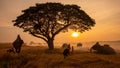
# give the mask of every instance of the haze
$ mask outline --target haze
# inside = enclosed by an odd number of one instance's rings
[[[56,36],[55,41],[56,42],[70,42],[91,41],[107,41],[120,40],[120,10],[119,3],[120,5],[120,0],[48,0],[50,1],[46,0],[0,0],[0,42],[11,42],[15,39],[18,34],[20,34],[23,40],[26,42],[34,41],[35,42],[44,42],[40,39],[32,36],[27,33],[23,32],[23,30],[17,27],[14,27],[13,24],[12,20],[15,20],[17,16],[19,16],[20,15],[22,10],[29,8],[30,6],[34,6],[37,3],[55,2],[59,2],[63,4],[75,4],[81,6],[82,9],[91,17],[96,20],[96,24],[92,29],[92,30],[87,31],[83,33],[80,33],[80,36],[75,38],[71,36],[71,35],[73,31],[69,31],[68,33],[61,33]]]

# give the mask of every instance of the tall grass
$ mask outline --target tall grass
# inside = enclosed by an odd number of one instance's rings
[[[12,45],[11,43],[0,43],[0,49],[10,48]]]
[[[117,55],[104,55],[91,53],[87,52],[83,52],[79,50],[74,52],[74,53],[70,55],[65,59],[64,58],[62,54],[63,50],[61,49],[56,49],[52,51],[49,50],[45,47],[31,47],[25,46],[23,47],[22,48],[22,52],[20,54],[8,53],[5,52],[4,48],[0,49],[0,68],[120,68],[120,56],[119,52]]]

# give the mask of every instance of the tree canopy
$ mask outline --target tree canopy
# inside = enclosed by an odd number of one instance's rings
[[[23,14],[19,15],[15,21],[14,19],[14,26],[16,26],[23,29],[25,33],[26,32],[30,32],[28,33],[34,36],[42,39],[47,42],[50,49],[54,49],[53,41],[55,36],[61,32],[67,32],[68,30],[69,29],[74,30],[79,32],[83,32],[90,29],[95,25],[95,22],[89,15],[88,16],[86,12],[81,9],[82,8],[76,5],[72,5],[66,4],[66,5],[59,3],[46,3],[38,4],[38,3],[34,6],[32,6],[27,9],[23,10]]]

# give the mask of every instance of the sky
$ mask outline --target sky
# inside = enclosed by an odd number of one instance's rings
[[[34,41],[35,42],[44,42],[44,41],[38,38],[32,36],[27,33],[23,32],[23,30],[17,27],[13,26],[14,22],[13,24],[12,20],[15,20],[17,16],[18,16],[22,13],[21,11],[30,7],[30,6],[34,6],[37,3],[55,2],[59,2],[63,4],[75,4],[81,7],[88,15],[94,19],[95,19],[96,25],[90,30],[79,34],[79,37],[75,37],[75,38],[71,36],[71,35],[73,31],[70,31],[66,33],[62,33],[58,34],[55,38],[55,42],[79,42],[84,41],[82,42],[95,41],[111,41],[120,40],[120,10],[119,3],[120,5],[120,0],[0,0],[0,42],[13,42],[16,38],[17,35],[20,34],[22,39],[26,42]]]

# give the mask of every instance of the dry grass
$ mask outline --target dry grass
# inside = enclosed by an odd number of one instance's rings
[[[10,53],[6,53],[6,49],[9,47],[11,46],[10,43],[8,47],[8,43],[6,48],[4,43],[4,48],[1,44],[0,46],[1,50],[0,48],[0,68],[120,68],[120,56],[119,52],[117,55],[105,55],[90,53],[88,52],[76,51],[65,59],[63,58],[62,51],[64,50],[60,49],[56,49],[52,51],[47,50],[47,48],[45,47],[33,47],[23,46],[22,48],[22,52],[19,54]]]

